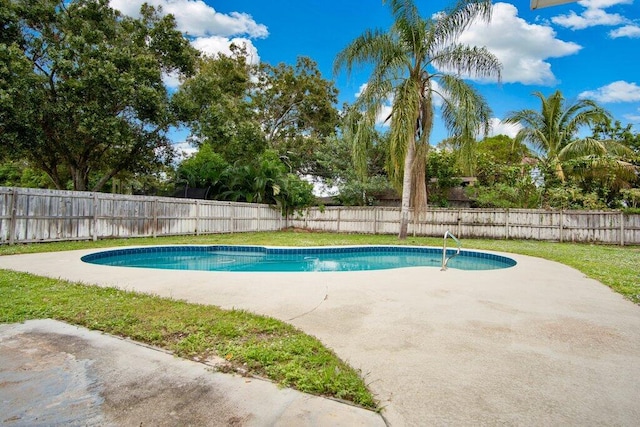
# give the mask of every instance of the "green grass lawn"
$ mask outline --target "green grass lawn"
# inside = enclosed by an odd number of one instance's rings
[[[51,318],[121,336],[170,350],[183,357],[202,361],[214,355],[227,361],[222,368],[266,377],[280,384],[310,393],[343,399],[365,407],[377,409],[377,404],[360,372],[350,367],[317,340],[281,321],[237,310],[227,310],[108,288],[95,287],[0,269],[0,322],[5,323],[41,318]],[[635,303],[640,305],[640,247],[628,247],[525,241],[509,241],[462,239],[463,247],[515,253],[539,257],[564,263],[603,283]],[[172,244],[248,244],[282,246],[306,246],[372,244],[398,244],[442,246],[442,238],[414,237],[400,243],[395,236],[318,233],[284,231],[275,232],[110,240],[91,242],[70,242],[1,246],[0,255],[135,245]]]

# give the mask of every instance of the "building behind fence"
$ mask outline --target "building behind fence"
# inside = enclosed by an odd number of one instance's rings
[[[279,210],[265,204],[256,204],[83,192],[0,187],[0,244],[92,239],[189,235],[280,230],[289,226],[332,232],[382,234],[398,234],[400,209],[388,207],[343,207],[311,208],[302,216],[283,218]],[[460,238],[523,239],[578,242],[594,242],[625,245],[640,244],[640,215],[613,211],[557,211],[513,209],[430,209],[418,215],[417,221],[410,217],[409,234],[424,236],[443,236],[447,229]]]

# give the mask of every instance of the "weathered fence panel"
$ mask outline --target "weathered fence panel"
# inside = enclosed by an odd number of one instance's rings
[[[0,187],[0,244],[91,239],[200,234],[279,230],[286,224],[279,211],[267,205],[156,197],[119,195],[114,194]]]
[[[278,211],[268,205],[98,193],[0,187],[0,244],[70,240],[223,233],[279,230],[288,226],[331,232],[381,234],[397,234],[399,229],[400,209],[391,207],[333,207],[308,209],[303,215],[284,219]],[[566,211],[507,209],[430,209],[415,216],[411,212],[408,232],[413,235],[442,236],[448,230],[460,238],[525,239],[550,241],[591,242],[626,245],[640,244],[640,215],[613,211]]]
[[[460,238],[519,239],[526,239],[548,241],[593,242],[613,244],[640,244],[640,215],[613,211],[567,211],[512,209],[447,209],[431,208],[418,214],[416,219],[411,212],[408,233],[413,235],[432,236],[442,236],[448,230]],[[333,232],[356,233],[395,234],[399,231],[400,209],[387,207],[328,207],[323,209],[315,208],[309,209],[303,217],[294,219],[290,225],[309,229]]]

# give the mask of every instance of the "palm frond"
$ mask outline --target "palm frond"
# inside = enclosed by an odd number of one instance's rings
[[[482,96],[472,87],[463,80],[453,76],[446,76],[441,80],[448,94],[448,99],[443,108],[443,117],[446,126],[453,138],[454,143],[458,151],[460,165],[466,174],[471,175],[475,174],[475,144],[478,137],[482,135],[486,136],[489,130],[492,111]]]
[[[447,46],[451,43],[456,43],[459,36],[474,22],[478,20],[489,22],[492,12],[492,4],[490,0],[459,0],[451,9],[447,10],[439,15],[434,22],[433,45],[439,47]]]
[[[442,49],[432,57],[432,62],[438,69],[451,70],[460,75],[482,78],[493,78],[499,81],[501,80],[502,65],[496,56],[484,47],[472,47],[458,44],[454,44]]]

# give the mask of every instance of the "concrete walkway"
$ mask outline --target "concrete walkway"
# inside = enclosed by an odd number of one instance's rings
[[[5,426],[283,426],[385,426],[378,414],[331,400],[309,395],[289,389],[282,389],[267,381],[213,372],[206,365],[178,358],[164,352],[111,336],[51,320],[36,320],[17,325],[0,325],[0,425]]]
[[[519,264],[511,269],[488,271],[442,271],[432,268],[411,268],[370,272],[332,273],[226,273],[156,270],[100,266],[82,263],[79,257],[94,250],[0,257],[0,267],[104,286],[112,286],[228,308],[240,308],[282,319],[319,338],[352,366],[361,369],[384,409],[383,414],[392,426],[459,425],[603,425],[637,426],[640,414],[640,308],[603,285],[566,266],[526,256],[511,255]]]

